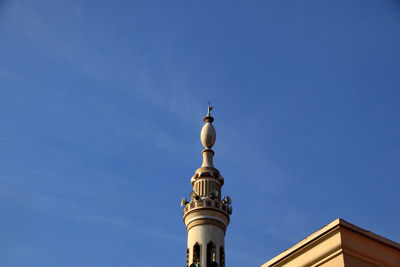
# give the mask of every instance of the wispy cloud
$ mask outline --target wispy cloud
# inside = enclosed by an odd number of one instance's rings
[[[170,113],[180,119],[189,121],[193,125],[197,125],[198,114],[201,107],[197,97],[192,94],[193,85],[189,85],[186,80],[178,75],[179,71],[170,58],[165,54],[159,61],[159,69],[157,74],[150,63],[127,63],[118,59],[113,63],[107,62],[107,56],[92,49],[88,38],[80,27],[72,27],[86,20],[84,6],[78,5],[75,9],[67,8],[71,25],[68,30],[68,34],[62,33],[50,23],[46,19],[43,14],[37,12],[32,6],[24,5],[20,2],[11,3],[4,20],[8,23],[3,23],[0,29],[14,38],[23,38],[30,49],[35,49],[45,57],[63,61],[83,74],[97,85],[101,86],[106,81],[110,87],[117,87],[122,92],[142,100],[144,106],[149,105],[157,106]],[[51,88],[34,80],[23,80],[23,75],[15,72],[10,72],[6,67],[0,65],[1,76],[9,80],[19,79],[21,83],[25,83],[27,88],[33,87],[47,93],[58,94],[57,97],[67,100],[69,96],[68,92]],[[144,138],[149,138],[148,132],[153,131],[162,132],[155,122],[144,121],[139,114],[133,114],[130,119],[134,118],[136,127],[130,134]],[[156,145],[167,150],[175,149],[172,143],[174,139],[163,134],[156,137]],[[94,105],[94,101],[86,101],[82,100],[81,107],[71,110],[81,117],[90,115],[80,109],[86,106]],[[109,115],[119,119],[124,116],[119,109],[113,106]],[[104,113],[111,106],[103,105],[104,106],[93,107]],[[141,52],[133,49],[130,53],[139,56]],[[120,124],[111,128],[117,133]],[[114,77],[114,79],[104,79],[107,77]],[[80,99],[74,99],[75,104]],[[160,76],[165,77],[160,80]],[[143,128],[143,133],[139,132]],[[70,117],[74,117],[72,113]]]
[[[89,216],[87,217],[77,218],[76,222],[80,223],[91,224],[105,224],[110,225],[114,227],[121,228],[125,231],[128,231],[134,233],[145,235],[157,239],[163,239],[176,242],[181,243],[185,241],[185,237],[180,234],[177,234],[159,226],[156,227],[142,224],[135,223],[128,220],[107,216]]]

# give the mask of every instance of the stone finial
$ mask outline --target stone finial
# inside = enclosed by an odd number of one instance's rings
[[[201,141],[205,149],[202,151],[203,157],[203,162],[202,167],[213,167],[213,157],[214,153],[211,148],[212,148],[215,143],[216,137],[216,132],[214,127],[211,123],[215,120],[211,117],[210,112],[212,110],[212,106],[208,105],[208,112],[204,120],[205,123],[201,131]]]
[[[214,145],[216,138],[216,132],[214,126],[212,125],[213,119],[214,121],[213,117],[210,116],[210,111],[213,109],[211,108],[213,107],[209,106],[207,115],[204,119],[205,124],[204,125],[201,131],[201,141],[203,145],[206,149],[212,149],[210,148]]]

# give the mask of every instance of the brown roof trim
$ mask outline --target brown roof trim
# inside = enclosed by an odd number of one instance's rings
[[[363,236],[378,242],[382,244],[393,248],[397,250],[400,250],[400,244],[397,243],[393,241],[382,236],[376,234],[370,231],[364,229],[339,218],[339,225],[349,230],[359,234]]]

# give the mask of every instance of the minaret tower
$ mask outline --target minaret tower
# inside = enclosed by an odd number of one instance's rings
[[[184,197],[181,202],[183,209],[183,220],[187,229],[187,267],[225,267],[225,245],[224,240],[227,227],[230,221],[230,214],[232,213],[231,200],[228,196],[221,198],[221,188],[224,183],[224,179],[220,173],[213,165],[213,158],[214,152],[212,149],[216,139],[216,132],[212,123],[214,120],[210,113],[213,107],[209,106],[207,115],[204,119],[205,123],[201,131],[201,141],[205,149],[202,151],[203,159],[202,166],[196,170],[191,180],[193,190],[190,194],[190,203]]]

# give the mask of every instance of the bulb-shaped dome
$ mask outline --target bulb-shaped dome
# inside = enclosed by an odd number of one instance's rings
[[[216,132],[214,127],[210,122],[206,122],[201,131],[201,141],[203,145],[206,149],[210,149],[214,144],[216,139]]]

